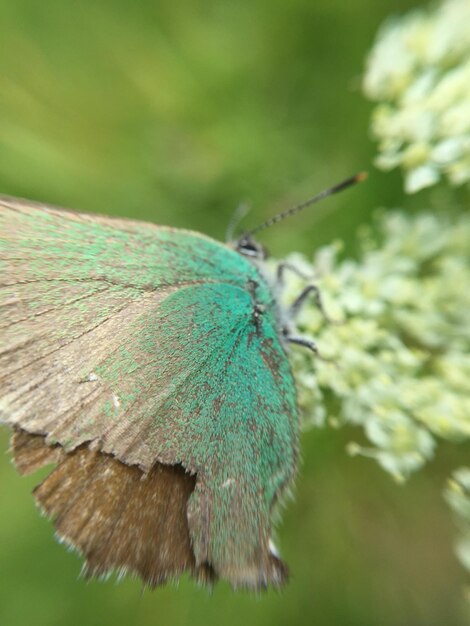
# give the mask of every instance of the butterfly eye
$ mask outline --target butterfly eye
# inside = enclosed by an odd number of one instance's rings
[[[236,248],[239,253],[250,257],[263,260],[267,257],[266,251],[263,246],[248,236],[243,236],[238,240]]]
[[[289,328],[286,326],[282,326],[281,331],[283,337],[286,338],[289,336],[290,332],[289,333]]]

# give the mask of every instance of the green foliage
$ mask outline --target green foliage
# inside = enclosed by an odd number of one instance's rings
[[[249,3],[140,0],[134,3],[117,0],[51,0],[45,4],[30,0],[0,0],[0,183],[1,191],[83,210],[122,215],[201,230],[222,239],[234,207],[247,198],[254,208],[247,225],[259,223],[263,218],[368,165],[375,151],[366,139],[369,110],[358,91],[359,71],[379,23],[394,11],[415,8],[415,0],[360,0],[352,5],[333,0]],[[322,626],[464,625],[469,614],[459,605],[462,573],[450,552],[451,531],[447,513],[435,495],[450,469],[467,463],[470,446],[441,443],[435,450],[436,458],[402,490],[362,458],[352,459],[343,453],[352,431],[321,428],[306,432],[302,442],[303,461],[294,502],[289,503],[279,541],[293,575],[284,593],[255,598],[218,587],[211,596],[187,582],[143,595],[138,582],[105,583],[77,581],[79,559],[54,543],[49,522],[38,517],[29,492],[41,477],[19,479],[5,459],[0,468],[2,511],[0,518],[0,555],[4,577],[0,585],[0,621],[2,626],[153,625],[163,620],[167,624],[305,624],[314,620]],[[293,250],[308,253],[339,238],[348,257],[356,248],[356,231],[359,224],[371,223],[376,206],[404,206],[404,200],[396,176],[373,172],[366,184],[330,200],[317,210],[265,232],[263,242],[278,258]],[[351,330],[352,314],[342,327],[324,327],[316,313],[321,351],[328,348],[323,338]],[[352,361],[361,348],[364,362],[373,312],[368,312],[365,329],[355,317],[359,340]],[[326,383],[317,391],[311,370],[311,385],[302,386],[302,404],[312,406],[311,394],[326,394]],[[320,401],[309,417],[320,421],[340,414],[336,406],[319,413]],[[335,314],[335,290],[325,285],[325,308]],[[456,201],[442,201],[451,223],[458,209]],[[335,371],[330,364],[312,361],[332,381]],[[427,197],[423,206],[435,206],[438,199]],[[360,272],[365,255],[351,265]],[[7,445],[7,434],[1,433],[3,450]],[[401,365],[410,377],[412,364]],[[421,289],[415,298],[418,307],[423,296]],[[307,357],[298,350],[294,359]]]

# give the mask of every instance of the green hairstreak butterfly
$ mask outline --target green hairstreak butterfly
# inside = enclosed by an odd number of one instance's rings
[[[271,540],[273,517],[295,476],[299,433],[295,388],[286,349],[289,340],[313,346],[311,342],[291,336],[290,323],[276,301],[274,281],[265,270],[263,249],[249,233],[226,245],[199,233],[128,220],[75,213],[11,198],[0,199],[0,420],[13,429],[11,449],[18,471],[24,475],[52,463],[55,467],[33,493],[40,507],[53,521],[59,537],[85,557],[84,574],[102,576],[112,571],[136,573],[151,587],[187,572],[203,583],[225,578],[234,587],[260,588],[284,583],[288,573]],[[331,193],[361,178],[355,177],[325,193]],[[256,231],[280,219],[277,215]],[[283,214],[300,210],[306,203]]]

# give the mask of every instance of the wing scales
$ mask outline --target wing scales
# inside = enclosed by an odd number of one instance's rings
[[[1,415],[4,422],[29,433],[44,435],[48,445],[58,444],[70,454],[87,443],[100,454],[108,454],[127,466],[137,466],[148,475],[157,464],[180,465],[198,477],[187,502],[188,524],[196,567],[210,566],[233,584],[259,587],[269,583],[278,584],[285,576],[284,566],[269,550],[272,509],[291,481],[296,462],[298,431],[294,388],[289,366],[278,337],[272,299],[256,268],[228,248],[195,234],[106,218],[91,217],[6,202],[0,210],[2,275],[0,293],[0,331],[2,339],[0,357]],[[246,289],[248,280],[259,282],[259,300],[267,305],[260,328],[254,323],[252,294]],[[95,490],[91,473],[81,490]],[[82,545],[75,532],[75,544]]]

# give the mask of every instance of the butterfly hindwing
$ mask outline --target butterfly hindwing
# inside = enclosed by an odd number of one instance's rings
[[[269,289],[255,267],[235,251],[198,234],[129,221],[100,218],[30,206],[16,201],[4,201],[0,206],[1,319],[0,385],[2,393],[1,420],[17,429],[45,437],[45,443],[82,457],[90,447],[103,457],[109,455],[131,470],[150,476],[157,464],[180,467],[196,479],[188,491],[180,491],[179,476],[167,477],[187,504],[186,515],[194,561],[188,569],[208,567],[235,585],[261,586],[282,581],[284,568],[269,548],[273,508],[291,481],[296,462],[298,433],[294,386],[288,362],[277,333],[276,313]],[[79,485],[84,494],[99,483],[99,477],[92,477],[93,460],[81,463],[91,471],[89,481]],[[112,475],[131,485],[133,474],[118,470]],[[259,320],[253,315],[254,297],[265,309]]]
[[[18,429],[12,436],[11,450],[17,469],[23,474],[32,472],[47,464],[58,463],[56,467],[34,491],[35,498],[42,511],[53,521],[59,539],[82,554],[85,559],[83,570],[85,576],[105,576],[112,572],[138,574],[147,586],[154,587],[187,571],[200,582],[211,582],[217,578],[208,564],[197,566],[190,540],[187,516],[188,500],[194,488],[196,477],[190,475],[179,465],[172,466],[155,463],[150,472],[144,475],[138,468],[124,464],[107,454],[81,446],[66,454],[60,446],[47,446],[42,435],[32,435]]]

